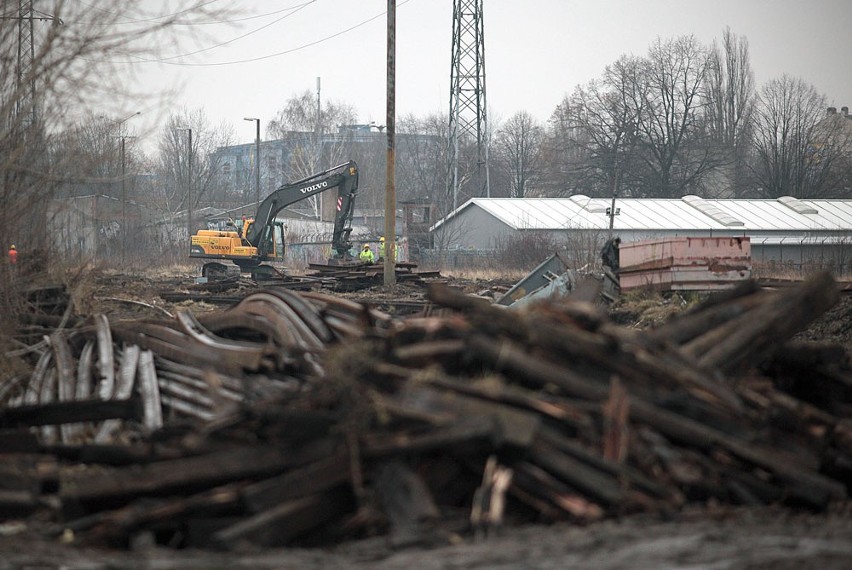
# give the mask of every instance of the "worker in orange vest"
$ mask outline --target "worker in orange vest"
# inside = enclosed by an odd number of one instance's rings
[[[17,252],[16,247],[13,243],[10,247],[8,255],[9,255],[9,258],[10,264],[15,265],[17,262]]]

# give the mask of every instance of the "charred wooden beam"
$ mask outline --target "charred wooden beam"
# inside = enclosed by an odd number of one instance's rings
[[[278,476],[260,481],[247,486],[241,492],[242,502],[247,506],[249,511],[255,513],[260,512],[274,505],[320,493],[346,482],[350,479],[349,468],[350,464],[349,451],[344,447],[340,447],[329,456],[304,464]]]
[[[240,491],[246,483],[233,483],[218,487],[185,497],[173,497],[157,501],[147,499],[132,503],[119,509],[100,512],[94,515],[67,522],[64,526],[77,532],[89,529],[88,537],[89,541],[104,541],[110,543],[125,543],[133,533],[143,529],[165,524],[183,521],[194,515],[219,511],[230,508],[236,511],[240,501]]]
[[[490,451],[499,436],[499,429],[492,418],[480,416],[476,417],[462,418],[457,422],[449,426],[434,428],[417,433],[398,432],[386,434],[367,434],[362,440],[362,451],[366,457],[379,458],[404,453],[416,453],[438,449],[444,449],[471,444],[477,444]]]
[[[402,462],[393,460],[380,466],[377,470],[375,489],[379,503],[391,524],[391,539],[397,545],[421,543],[424,538],[425,525],[435,522],[439,516],[439,510],[430,491],[420,475]]]
[[[455,392],[440,390],[414,382],[409,382],[400,392],[399,401],[412,408],[433,413],[438,412],[456,417],[456,422],[464,419],[483,418],[493,425],[493,444],[499,446],[506,445],[523,449],[531,445],[541,424],[540,417],[536,414],[521,410],[517,408],[459,394]]]
[[[98,509],[104,506],[119,504],[140,496],[153,496],[211,487],[238,480],[265,477],[279,473],[292,466],[294,459],[293,454],[278,448],[259,445],[245,448],[234,448],[199,456],[168,460],[131,468],[104,468],[95,473],[63,472],[60,483],[60,498],[65,508],[73,508],[77,505]]]
[[[110,444],[44,444],[38,448],[39,452],[56,458],[68,463],[93,464],[119,466],[130,466],[183,457],[185,452],[161,449],[148,443],[127,444],[121,443],[112,443]]]
[[[839,291],[836,283],[829,273],[821,273],[810,278],[800,286],[777,295],[774,301],[764,305],[729,323],[724,328],[726,336],[698,358],[698,364],[705,369],[718,370],[728,374],[743,367],[756,365],[781,343],[785,342],[836,303],[839,299]]]
[[[609,473],[576,460],[543,441],[537,441],[530,450],[529,461],[544,469],[561,481],[596,501],[611,508],[622,505],[626,499],[626,494],[618,479]]]
[[[789,493],[798,500],[824,509],[829,502],[846,497],[846,489],[842,484],[812,471],[790,464],[777,456],[770,449],[739,440],[717,430],[634,397],[631,403],[631,415],[634,420],[648,425],[681,444],[707,450],[721,447],[739,457],[771,472],[787,487]],[[572,395],[598,401],[604,401],[608,393],[605,387],[595,385],[564,368],[557,368],[505,344],[496,346],[489,340],[475,343],[497,368],[519,374],[521,380],[544,386],[551,384],[558,386]]]
[[[665,499],[674,504],[682,503],[682,497],[675,496],[670,489],[663,485],[650,479],[634,468],[627,465],[618,464],[606,459],[599,454],[581,446],[577,441],[564,437],[551,428],[542,428],[539,437],[542,441],[571,457],[595,469],[611,475],[621,481],[629,488],[635,488],[648,495],[661,499]]]
[[[731,289],[715,293],[697,306],[676,316],[664,324],[654,329],[644,333],[648,340],[654,342],[664,341],[676,344],[683,344],[743,314],[758,305],[769,300],[770,296],[760,289],[755,281],[750,280],[742,283]]]
[[[241,520],[233,525],[213,533],[212,544],[228,547],[233,549],[245,543],[263,546],[283,546],[299,536],[352,510],[354,506],[351,493],[341,488],[332,491],[282,503],[255,515]]]
[[[26,517],[35,511],[40,505],[37,495],[29,491],[0,489],[0,518],[4,519],[13,518]]]
[[[587,411],[576,405],[576,402],[554,396],[533,392],[518,385],[509,386],[502,378],[495,376],[472,382],[443,375],[431,369],[428,373],[417,376],[418,380],[438,387],[481,399],[511,406],[539,414],[544,417],[548,417],[577,429],[589,428],[591,424],[591,418]],[[408,373],[411,376],[415,375],[413,371]]]
[[[509,492],[548,519],[555,521],[574,518],[578,520],[589,521],[600,520],[606,513],[602,506],[568,486],[557,477],[553,476],[547,471],[529,462],[525,461],[513,465],[514,477]]]
[[[35,426],[55,425],[82,422],[96,422],[111,419],[140,420],[142,416],[141,402],[137,397],[123,400],[87,400],[67,402],[53,402],[41,405],[29,405],[0,409],[0,427]]]

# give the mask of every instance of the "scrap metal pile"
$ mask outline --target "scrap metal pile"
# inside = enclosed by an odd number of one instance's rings
[[[101,314],[53,331],[18,355],[31,366],[0,387],[0,516],[38,522],[40,529],[71,541],[125,546],[142,537],[175,547],[239,548],[245,545],[319,544],[384,533],[396,544],[446,540],[455,533],[485,532],[517,522],[588,521],[634,512],[673,513],[688,504],[780,504],[824,511],[846,501],[852,466],[852,372],[844,347],[790,342],[791,337],[838,301],[838,285],[825,274],[782,292],[761,291],[752,283],[716,296],[654,330],[638,331],[614,325],[591,305],[573,301],[541,302],[515,311],[436,283],[428,288],[434,316],[394,319],[365,305],[320,293],[270,289],[251,294],[227,310],[165,319],[111,322]]]
[[[382,261],[375,263],[357,263],[346,265],[333,265],[312,263],[308,266],[311,271],[307,277],[320,280],[328,287],[336,291],[355,291],[383,284],[384,265]],[[417,264],[398,261],[395,265],[395,278],[398,283],[423,284],[425,279],[429,278],[440,277],[440,273],[436,271],[417,270]]]

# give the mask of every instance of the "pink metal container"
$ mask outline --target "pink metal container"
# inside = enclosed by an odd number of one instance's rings
[[[749,237],[674,237],[626,243],[621,244],[619,250],[619,280],[622,291],[643,287],[650,287],[662,290],[688,290],[695,291],[723,289],[733,287],[736,283],[750,278],[752,269]]]

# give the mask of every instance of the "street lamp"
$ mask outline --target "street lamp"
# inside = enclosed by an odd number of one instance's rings
[[[192,206],[192,129],[189,127],[178,127],[177,130],[188,132],[188,141],[187,192],[187,225],[189,244],[191,249],[192,229],[192,215],[193,211]]]
[[[122,134],[123,125],[128,120],[142,113],[137,111],[118,122],[120,143],[121,165],[121,190],[122,212],[122,264],[125,261],[128,229],[127,222],[126,176],[126,165],[125,142],[128,137]]]
[[[247,117],[243,120],[256,122],[256,157],[255,159],[256,165],[255,195],[256,205],[260,203],[260,144],[261,140],[260,135],[260,118],[251,118]]]

